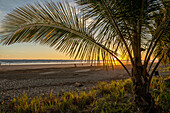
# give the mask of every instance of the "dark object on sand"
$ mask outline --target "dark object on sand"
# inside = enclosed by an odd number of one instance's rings
[[[75,85],[76,87],[80,87],[85,86],[83,84],[76,82]]]
[[[76,67],[77,67],[75,63],[74,65]]]
[[[159,71],[155,71],[155,76],[159,76]]]

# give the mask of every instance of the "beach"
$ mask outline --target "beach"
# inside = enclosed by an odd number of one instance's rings
[[[32,97],[41,95],[41,96],[51,92],[52,90],[54,94],[61,93],[65,91],[73,91],[77,89],[82,90],[86,90],[90,89],[100,81],[108,81],[128,78],[128,75],[127,75],[125,70],[119,65],[114,67],[114,71],[112,68],[108,68],[107,70],[101,66],[92,66],[89,64],[76,64],[76,68],[74,64],[44,64],[42,65],[1,65],[0,68],[0,101],[6,101],[10,100],[15,97],[15,98],[19,96],[20,97],[25,93],[28,97]],[[130,64],[128,67],[129,67],[130,70]]]
[[[8,101],[14,98],[23,96],[23,94],[25,94],[29,97],[42,96],[48,94],[52,91],[54,95],[55,94],[70,91],[74,91],[78,89],[80,91],[82,90],[87,91],[95,86],[98,82],[102,81],[106,81],[109,82],[113,80],[123,80],[129,78],[129,77],[123,67],[119,65],[114,66],[114,70],[113,68],[109,68],[107,69],[102,66],[92,66],[89,64],[44,64],[38,65],[1,65],[0,68],[0,101]],[[131,72],[131,67],[128,63],[126,66],[129,71]],[[159,73],[162,74],[169,74],[169,72],[165,72],[163,73]]]

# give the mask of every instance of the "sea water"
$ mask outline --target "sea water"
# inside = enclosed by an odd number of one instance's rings
[[[14,59],[16,60],[12,59],[0,59],[0,65],[26,65],[41,64],[74,64],[81,63],[85,63],[85,61],[79,60],[34,60],[26,59],[28,60],[22,59]]]
[[[89,61],[81,60],[52,60],[40,59],[36,60],[28,59],[0,59],[0,65],[27,65],[42,64],[74,64],[85,63],[89,63]],[[130,61],[125,60],[121,60],[122,62],[122,63],[126,64],[130,64]],[[117,61],[115,61],[114,64],[116,63],[116,65],[120,65],[121,64]],[[93,63],[97,63],[97,61],[93,61]],[[102,61],[99,62],[102,64]]]

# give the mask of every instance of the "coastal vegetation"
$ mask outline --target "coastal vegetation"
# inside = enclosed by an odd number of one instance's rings
[[[88,91],[81,91],[77,90],[70,92],[64,92],[60,94],[54,95],[52,91],[44,97],[40,96],[33,97],[29,98],[25,94],[21,97],[15,98],[9,102],[5,104],[4,103],[3,101],[1,104],[1,108],[0,112],[3,113],[11,112],[24,113],[78,113],[88,113],[92,112],[103,113],[137,113],[137,109],[133,100],[134,99],[133,90],[133,84],[131,80],[132,79],[127,79],[123,81],[122,80],[112,81],[108,83],[103,81],[104,82],[99,82],[97,86],[94,88]],[[150,91],[155,101],[156,106],[163,112],[166,113],[170,112],[170,83],[166,81],[170,79],[169,75],[168,77],[160,77],[158,78],[154,77],[151,82]]]
[[[47,2],[43,4],[37,3],[34,5],[26,5],[26,6],[17,8],[7,15],[2,24],[2,29],[0,42],[6,45],[25,42],[34,42],[40,44],[45,44],[63,52],[76,59],[92,61],[91,62],[103,60],[104,67],[113,66],[115,61],[119,62],[123,66],[127,73],[131,78],[133,84],[134,102],[139,112],[152,113],[162,112],[157,108],[157,101],[161,96],[155,98],[151,91],[152,87],[151,82],[156,69],[162,61],[169,61],[169,51],[170,53],[169,38],[169,1],[167,0],[89,0],[75,0],[77,7],[70,6],[70,3],[52,2]],[[111,112],[117,106],[118,96],[127,102],[130,102],[124,98],[124,88],[118,81],[119,86],[112,90],[118,90],[118,92],[111,91],[112,88],[105,91],[105,82],[104,85],[104,93],[112,101],[102,100],[107,101],[104,105],[100,105],[102,99],[98,98],[95,102],[98,94],[95,89],[87,94],[78,95],[80,94],[75,94],[75,96],[68,96],[68,102],[66,96],[62,96],[61,100],[55,99],[47,99],[43,104],[49,104],[51,108],[55,105],[59,106],[64,110],[69,107],[75,109],[81,108],[86,103],[86,99],[90,101],[90,109],[95,111],[99,110],[96,108],[102,109],[101,112],[106,112],[109,108]],[[130,60],[132,66],[131,73],[126,67],[120,59],[125,57]],[[26,108],[33,109],[36,111],[41,108],[37,108],[41,104],[35,103],[36,97],[32,101],[32,107],[25,103]],[[132,111],[136,109],[129,103],[128,106],[121,104],[119,105],[125,108],[129,107]],[[27,99],[26,96],[16,102],[22,105],[23,99]],[[70,107],[71,103],[75,103],[78,105]],[[78,101],[83,99],[85,99],[82,104]],[[152,56],[154,57],[151,63],[150,62]],[[78,6],[81,10],[76,10]],[[96,107],[93,107],[97,101]],[[20,110],[20,106],[16,109]],[[142,56],[143,58],[144,62],[142,62]],[[111,93],[108,96],[107,93]]]

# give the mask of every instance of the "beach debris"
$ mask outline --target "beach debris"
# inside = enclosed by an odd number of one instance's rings
[[[75,85],[76,87],[80,87],[85,86],[83,84],[76,82]]]
[[[82,70],[78,70],[74,72],[87,72],[92,70],[90,69],[84,69]]]
[[[74,76],[79,75],[78,73],[75,73]]]

